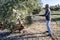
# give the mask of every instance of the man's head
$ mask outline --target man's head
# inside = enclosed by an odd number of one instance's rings
[[[45,6],[45,9],[48,9],[49,7],[49,5],[47,3]]]

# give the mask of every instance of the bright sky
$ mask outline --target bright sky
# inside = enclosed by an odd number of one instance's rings
[[[45,4],[54,5],[55,5],[59,4],[60,6],[60,0],[42,0],[43,6],[43,8]]]

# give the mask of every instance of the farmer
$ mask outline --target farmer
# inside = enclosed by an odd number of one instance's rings
[[[45,6],[45,14],[43,15],[37,15],[40,16],[45,16],[46,20],[46,24],[47,28],[48,31],[47,31],[49,34],[49,36],[53,36],[52,35],[50,27],[50,12],[51,14],[49,7],[49,5],[47,3]]]

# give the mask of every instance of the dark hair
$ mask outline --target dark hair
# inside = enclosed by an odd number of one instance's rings
[[[49,5],[47,4],[46,3],[45,8],[49,8]]]

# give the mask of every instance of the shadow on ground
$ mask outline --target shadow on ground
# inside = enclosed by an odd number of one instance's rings
[[[43,35],[48,32],[36,33],[24,34],[16,36],[10,37],[6,37],[12,33],[10,32],[2,32],[4,33],[0,33],[0,37],[1,39],[0,40],[18,40],[30,38],[35,38],[39,37],[37,38],[42,37],[48,37],[48,35]],[[44,34],[40,36],[38,36],[36,35],[39,34]]]

